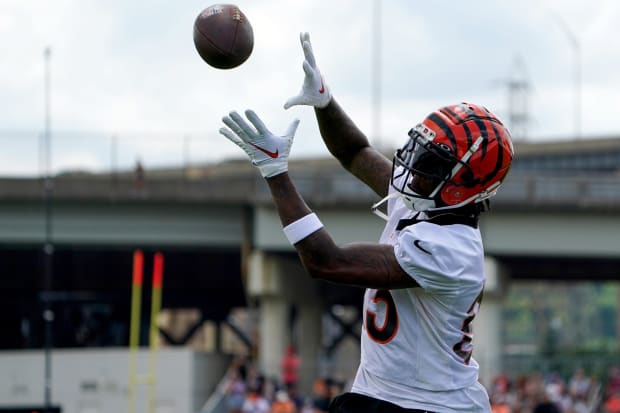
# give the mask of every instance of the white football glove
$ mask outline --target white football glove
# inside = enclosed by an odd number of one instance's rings
[[[296,96],[292,97],[285,102],[284,107],[286,109],[296,105],[306,105],[318,108],[323,108],[327,106],[332,98],[331,93],[324,80],[317,66],[310,41],[309,33],[300,33],[300,39],[305,58],[303,65],[305,76],[300,93]]]
[[[222,118],[223,123],[229,128],[222,127],[219,132],[246,152],[252,162],[260,171],[264,178],[269,178],[287,171],[288,169],[288,160],[294,136],[299,123],[299,119],[295,119],[288,128],[284,136],[277,136],[270,132],[264,124],[252,110],[246,110],[245,115],[254,127],[250,126],[237,112],[233,111]]]

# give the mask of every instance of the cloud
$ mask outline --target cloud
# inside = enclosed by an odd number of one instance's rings
[[[326,156],[311,108],[281,109],[284,101],[299,90],[303,77],[299,31],[310,31],[319,66],[338,100],[367,135],[374,135],[373,114],[373,1],[300,1],[290,4],[268,0],[241,0],[237,2],[251,21],[255,34],[255,47],[251,58],[239,68],[226,71],[210,68],[198,56],[192,42],[192,23],[205,4],[196,0],[187,0],[181,5],[162,0],[130,2],[119,0],[60,0],[52,3],[29,0],[5,0],[0,7],[0,72],[0,101],[5,109],[0,114],[0,129],[22,129],[36,134],[44,128],[44,78],[43,49],[51,44],[52,124],[57,140],[70,131],[84,131],[89,136],[117,136],[125,142],[136,140],[124,162],[130,165],[139,151],[155,162],[166,162],[164,153],[170,153],[170,162],[177,162],[183,151],[184,136],[191,136],[197,161],[243,154],[219,137],[220,118],[230,110],[255,109],[274,131],[283,131],[295,116],[302,121],[293,151],[294,156]],[[579,36],[583,63],[583,134],[618,133],[613,92],[620,89],[620,55],[612,49],[613,40],[619,38],[620,5],[611,0],[597,0],[593,4],[576,1],[523,2],[485,1],[438,3],[397,0],[381,3],[381,142],[399,145],[409,127],[437,107],[467,99],[490,107],[506,119],[509,113],[507,80],[513,75],[517,57],[522,59],[531,88],[528,103],[533,122],[529,129],[534,140],[568,137],[572,134],[574,56],[566,34],[552,16],[558,13]],[[149,142],[135,137],[157,136],[159,150],[152,149]]]

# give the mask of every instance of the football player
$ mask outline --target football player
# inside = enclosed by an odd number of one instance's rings
[[[287,238],[296,249],[305,268],[312,277],[332,282],[366,287],[361,345],[361,360],[352,388],[332,401],[329,412],[348,413],[381,412],[490,412],[488,395],[478,380],[478,365],[473,356],[473,322],[481,303],[485,279],[483,246],[478,225],[479,214],[487,209],[488,199],[494,195],[508,173],[514,155],[510,134],[497,117],[482,106],[464,103],[444,107],[434,111],[408,132],[406,141],[390,161],[375,149],[334,99],[317,66],[308,34],[302,32],[300,39],[305,58],[303,63],[304,79],[300,93],[287,101],[284,106],[306,105],[314,108],[321,135],[328,149],[346,169],[374,190],[383,200],[372,207],[387,223],[378,243],[355,243],[337,246],[318,218],[299,195],[287,172],[290,149],[299,120],[295,120],[283,136],[274,136],[252,110],[245,111],[248,122],[235,111],[224,117],[221,133],[244,150],[266,179]],[[387,202],[387,215],[378,207]]]

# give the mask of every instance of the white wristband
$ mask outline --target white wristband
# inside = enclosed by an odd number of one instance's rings
[[[284,234],[292,245],[297,243],[317,231],[324,227],[323,225],[315,213],[311,213],[290,224],[283,228]]]

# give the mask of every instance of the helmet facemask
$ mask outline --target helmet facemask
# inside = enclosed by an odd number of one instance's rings
[[[451,148],[444,144],[433,142],[434,133],[421,124],[409,131],[409,139],[403,147],[396,151],[393,161],[391,184],[401,196],[409,208],[418,211],[427,211],[443,207],[439,194],[442,188],[451,178],[454,170],[459,161],[452,153]]]

